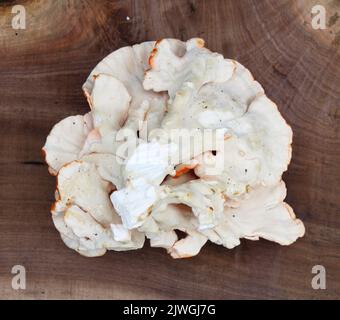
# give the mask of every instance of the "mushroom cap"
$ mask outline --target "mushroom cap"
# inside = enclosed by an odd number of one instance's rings
[[[294,242],[305,234],[305,229],[301,220],[297,219],[291,207],[283,201],[286,195],[286,188],[284,182],[282,181],[274,186],[269,187],[259,186],[251,191],[243,200],[239,202],[238,207],[225,207],[223,217],[218,225],[213,229],[218,235],[223,245],[228,248],[232,248],[240,244],[240,239],[244,238],[252,240],[258,240],[261,238],[276,242],[282,245],[288,245]]]
[[[208,49],[204,48],[204,40],[197,38],[193,38],[185,43],[185,53],[181,52],[172,46],[169,39],[164,39],[156,43],[151,56],[150,61],[151,69],[146,72],[143,84],[145,89],[157,92],[167,91],[171,100],[180,91],[184,83],[189,83],[197,90],[205,84],[211,82],[225,82],[232,74],[234,67],[233,62],[223,59],[223,56],[216,53],[211,53]]]
[[[57,178],[57,189],[59,197],[58,201],[68,207],[70,204],[77,205],[85,211],[90,212],[94,219],[105,226],[109,226],[111,223],[115,223],[119,221],[117,216],[109,199],[109,192],[111,191],[112,187],[109,182],[103,180],[94,164],[81,161],[74,161],[62,168],[59,172]]]
[[[198,232],[192,231],[191,230],[186,237],[176,242],[168,251],[171,256],[176,259],[183,258],[189,258],[194,256],[197,255],[208,240],[208,238],[200,233]]]
[[[45,156],[45,160],[49,167],[50,174],[56,175],[60,169],[62,167],[66,164],[77,159],[85,143],[87,137],[93,128],[93,122],[91,113],[89,113],[84,116],[81,115],[68,117],[62,120],[54,126],[50,133],[42,150]]]
[[[98,128],[103,125],[107,125],[114,130],[120,129],[127,119],[131,98],[130,94],[122,82],[110,75],[104,74],[98,74],[95,78],[91,95],[89,96],[94,122],[94,127]]]

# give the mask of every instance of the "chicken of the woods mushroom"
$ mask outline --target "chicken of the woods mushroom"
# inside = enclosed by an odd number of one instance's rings
[[[43,151],[50,173],[57,177],[56,201],[51,208],[53,222],[65,244],[85,256],[101,256],[108,250],[129,250],[142,248],[146,237],[152,246],[164,248],[174,259],[196,256],[207,240],[230,249],[240,244],[240,238],[255,240],[262,238],[287,246],[305,234],[304,225],[295,215],[291,207],[284,202],[286,187],[281,178],[291,159],[292,131],[279,112],[277,107],[265,94],[264,90],[245,67],[205,48],[203,39],[195,38],[185,42],[173,39],[144,43],[119,49],[108,56],[95,67],[82,87],[91,110],[83,115],[68,117],[55,125],[47,138]],[[180,240],[179,231],[185,234]]]

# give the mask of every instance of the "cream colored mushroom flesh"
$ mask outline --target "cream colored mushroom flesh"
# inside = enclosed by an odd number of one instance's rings
[[[287,190],[281,176],[287,169],[291,159],[292,130],[282,116],[277,106],[266,95],[262,87],[244,66],[206,48],[203,39],[194,38],[184,42],[174,39],[165,39],[118,49],[102,60],[92,71],[82,87],[90,108],[83,115],[69,116],[55,125],[46,139],[43,151],[50,173],[57,178],[56,200],[51,209],[53,222],[66,246],[87,257],[101,256],[108,250],[135,250],[143,247],[145,239],[149,239],[151,247],[164,248],[173,259],[196,256],[208,241],[231,249],[240,244],[242,239],[255,240],[262,238],[283,245],[290,245],[305,234],[303,222],[296,218],[292,208],[284,202]]]

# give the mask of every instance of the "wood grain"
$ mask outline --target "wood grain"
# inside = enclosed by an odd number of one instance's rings
[[[31,298],[42,299],[134,298],[141,299],[158,298],[243,299],[247,298],[292,299],[311,298],[315,299],[340,298],[340,54],[340,24],[335,15],[340,12],[340,2],[336,0],[317,0],[327,8],[328,29],[315,31],[311,26],[311,9],[316,1],[304,0],[140,0],[122,1],[40,0],[36,1],[1,1],[0,8],[0,275],[0,298]],[[198,257],[180,261],[170,259],[163,250],[150,249],[148,245],[141,251],[120,253],[111,252],[100,258],[86,259],[65,247],[52,224],[49,211],[53,196],[55,182],[42,162],[40,150],[52,125],[66,116],[86,112],[87,104],[81,92],[81,86],[91,69],[107,54],[122,46],[165,37],[173,37],[185,40],[194,36],[204,37],[208,47],[240,62],[247,66],[277,104],[294,131],[293,158],[289,170],[284,176],[289,191],[287,200],[307,226],[306,236],[290,247],[282,247],[274,243],[243,241],[242,245],[231,251],[211,244],[206,246]],[[19,263],[27,268],[27,290],[17,292],[11,288],[11,267]],[[11,26],[11,9],[14,4],[23,4],[27,11],[27,30],[13,30]],[[311,286],[312,267],[318,264],[325,266],[327,273],[327,290],[313,290]]]

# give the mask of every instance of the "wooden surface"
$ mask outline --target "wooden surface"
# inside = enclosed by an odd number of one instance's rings
[[[340,7],[339,0],[306,1],[302,0],[183,0],[87,1],[46,0],[42,1],[1,1],[0,6],[0,298],[136,298],[140,299],[159,298],[214,298],[218,299],[237,298],[313,298],[317,299],[340,298],[340,56],[340,22],[337,17]],[[81,86],[91,69],[106,55],[119,47],[164,37],[176,37],[184,40],[194,36],[204,37],[208,47],[246,65],[267,91],[268,96],[274,100],[294,131],[293,158],[288,172],[283,176],[288,186],[288,201],[306,225],[307,235],[289,248],[265,241],[243,241],[242,245],[231,251],[211,244],[204,247],[200,255],[192,259],[172,260],[162,249],[150,249],[148,243],[143,250],[121,253],[109,252],[104,257],[91,259],[85,258],[66,248],[52,224],[49,211],[53,199],[55,179],[47,174],[47,166],[42,163],[40,150],[52,125],[66,116],[87,112],[87,104],[81,92]],[[314,3],[323,3],[327,11],[327,30],[314,30],[311,26],[311,8]],[[11,288],[11,267],[18,264],[25,266],[27,271],[27,290],[16,291]],[[11,9],[14,4],[23,4],[27,11],[27,29],[16,31],[11,28]],[[312,290],[312,267],[319,264],[326,268],[327,290]]]

